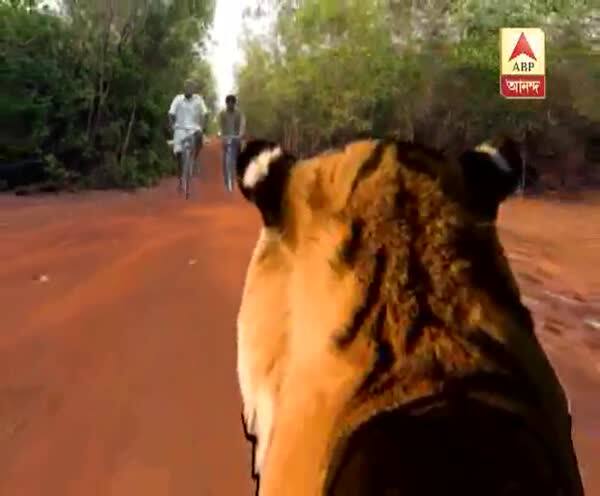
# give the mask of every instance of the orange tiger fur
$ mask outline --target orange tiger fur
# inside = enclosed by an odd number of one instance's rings
[[[317,496],[336,493],[332,480],[352,436],[384,414],[458,388],[480,404],[519,415],[542,438],[556,456],[566,495],[583,495],[571,437],[570,414],[563,389],[536,338],[530,313],[521,302],[519,290],[499,241],[495,224],[499,205],[517,186],[522,165],[516,145],[508,140],[484,145],[455,159],[416,144],[381,140],[363,140],[300,162],[273,143],[253,140],[243,149],[238,162],[238,181],[243,195],[260,210],[264,224],[249,265],[238,320],[238,372],[247,429],[257,439],[255,470],[260,476],[260,496]]]

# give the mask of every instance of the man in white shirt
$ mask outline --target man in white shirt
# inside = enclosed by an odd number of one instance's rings
[[[193,80],[186,80],[184,84],[184,93],[178,95],[173,99],[168,113],[170,125],[173,131],[173,150],[177,158],[179,182],[180,191],[182,187],[182,180],[181,176],[182,166],[182,140],[192,132],[195,136],[195,148],[192,155],[197,159],[198,153],[202,146],[203,140],[203,130],[206,124],[208,114],[208,110],[203,99],[200,95],[194,93],[195,86]]]

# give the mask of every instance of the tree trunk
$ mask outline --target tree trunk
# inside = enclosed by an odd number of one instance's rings
[[[120,152],[119,165],[121,166],[126,156],[127,151],[129,144],[132,130],[135,120],[136,111],[137,107],[137,102],[135,102],[131,113],[126,133]]]
[[[112,25],[114,18],[114,12],[112,2],[111,0],[109,3],[109,11],[106,22],[101,52],[100,69],[97,92],[98,101],[95,114],[94,122],[90,131],[89,140],[94,141],[98,129],[100,125],[105,102],[106,102],[110,87],[110,82],[107,83],[105,70],[110,41],[110,34]],[[106,89],[104,88],[106,84]]]

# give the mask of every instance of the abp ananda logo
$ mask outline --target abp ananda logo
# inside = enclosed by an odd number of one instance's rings
[[[545,62],[545,36],[543,30],[539,28],[501,28],[500,33],[500,94],[506,98],[544,99],[546,95]]]

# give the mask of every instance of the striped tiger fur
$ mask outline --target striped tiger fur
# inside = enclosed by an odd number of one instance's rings
[[[523,167],[517,144],[508,139],[493,140],[454,158],[415,143],[367,139],[299,161],[275,143],[259,140],[249,141],[238,157],[237,178],[242,195],[257,208],[263,223],[247,272],[238,318],[238,375],[242,398],[244,426],[254,445],[253,471],[259,496],[384,495],[583,495],[582,486],[571,437],[571,418],[565,394],[534,333],[531,314],[525,306],[497,235],[496,220],[500,204],[517,188]]]

